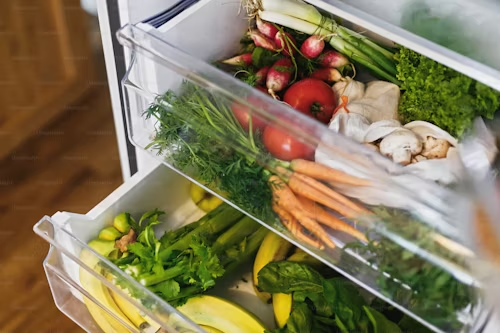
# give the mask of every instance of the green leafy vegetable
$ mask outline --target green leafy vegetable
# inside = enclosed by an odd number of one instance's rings
[[[264,292],[293,294],[293,309],[284,328],[272,331],[272,333],[295,333],[301,332],[328,333],[333,332],[350,333],[354,332],[373,333],[401,333],[397,325],[389,320],[381,313],[370,307],[366,300],[360,294],[358,288],[344,278],[338,278],[324,279],[318,272],[306,265],[294,262],[283,261],[279,262],[271,262],[259,271],[258,278],[258,287]]]
[[[401,333],[401,329],[394,323],[388,320],[384,315],[372,308],[363,305],[363,309],[371,322],[373,327],[373,333]]]
[[[168,299],[172,299],[176,297],[179,293],[180,291],[180,287],[179,283],[174,280],[168,280],[158,284],[154,287],[156,292],[161,294],[162,297]]]
[[[233,114],[226,99],[209,92],[186,81],[182,86],[181,93],[175,94],[170,91],[160,97],[145,111],[146,119],[153,118],[161,124],[156,132],[154,141],[146,148],[154,148],[159,156],[168,152],[168,160],[181,171],[188,172],[206,184],[212,184],[227,194],[227,198],[237,205],[243,207],[253,215],[262,219],[275,218],[271,208],[271,191],[263,174],[263,166],[257,162],[257,156],[261,162],[270,157],[263,148],[259,132],[250,134],[245,131],[239,124]],[[244,150],[244,155],[220,142],[234,142],[234,144]]]
[[[309,293],[319,293],[323,291],[322,278],[320,274],[308,266],[293,262],[282,261],[264,267],[258,274],[258,286],[263,290],[270,293],[283,293],[288,294],[295,291],[299,291]]]
[[[312,313],[307,304],[303,303],[296,306],[291,313],[289,318],[287,322],[287,328],[290,333],[313,333],[312,328]]]
[[[368,261],[377,268],[378,274],[377,282],[383,293],[400,304],[406,305],[409,309],[429,322],[440,327],[448,327],[452,330],[463,326],[458,317],[458,312],[470,305],[473,311],[476,300],[473,288],[460,282],[441,268],[403,248],[398,244],[386,238],[369,241],[369,245],[350,243],[344,250],[349,248],[356,249],[359,254],[365,255]],[[432,229],[413,219],[410,215],[394,209],[378,208],[373,211],[381,218],[389,229],[395,230],[404,238],[412,241],[420,248],[439,255],[459,265],[463,264],[460,258],[434,241],[432,237]],[[402,288],[401,284],[407,285],[411,290]],[[389,274],[391,278],[387,278],[385,274]]]
[[[257,68],[261,68],[263,67],[270,66],[279,59],[283,57],[278,54],[272,52],[272,51],[259,47],[257,47],[253,50],[252,55],[252,61],[253,65]]]
[[[465,131],[470,128],[474,119],[479,116],[491,119],[500,106],[500,93],[470,78],[409,49],[402,47],[397,55],[398,59],[398,78],[402,83],[401,88],[404,92],[401,97],[399,112],[404,122],[419,120],[431,122],[456,137],[460,137]]]
[[[155,235],[153,227],[159,223],[158,217],[164,213],[156,210],[144,214],[139,221],[131,226],[136,230],[140,230],[136,242],[132,243],[127,246],[128,251],[126,256],[115,260],[116,264],[127,273],[174,306],[182,305],[188,298],[199,294],[214,286],[217,279],[221,277],[226,273],[226,269],[233,270],[254,255],[268,231],[247,217],[243,217],[242,213],[223,203],[199,220],[176,230],[167,231],[159,240]],[[118,279],[117,283],[121,286],[128,289],[127,282],[122,279]],[[230,260],[225,252],[228,247],[232,250]]]

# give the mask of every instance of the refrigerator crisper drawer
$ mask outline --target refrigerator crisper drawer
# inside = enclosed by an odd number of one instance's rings
[[[142,171],[131,178],[85,215],[63,212],[59,212],[50,217],[46,216],[34,226],[35,232],[51,244],[50,251],[43,264],[56,306],[66,315],[88,332],[131,332],[154,333],[161,329],[165,332],[187,332],[200,333],[204,331],[135,280],[126,274],[108,260],[100,255],[86,244],[96,238],[101,229],[112,225],[114,216],[122,212],[128,212],[137,219],[145,212],[157,208],[166,212],[165,221],[161,226],[165,230],[176,228],[195,220],[203,214],[189,198],[189,181],[161,165],[152,170]],[[108,300],[111,292],[120,295],[128,304],[129,310],[141,313],[145,318],[149,317],[150,326],[140,330],[120,312],[115,311],[117,304]],[[126,283],[127,293],[108,280],[110,276],[120,279]]]
[[[485,310],[478,285],[468,263],[476,255],[467,247],[468,241],[458,230],[472,218],[474,208],[466,193],[452,191],[417,177],[370,149],[333,132],[324,125],[280,103],[216,68],[211,62],[233,56],[238,50],[239,41],[248,29],[248,21],[239,3],[222,0],[204,0],[193,5],[157,29],[147,24],[126,25],[118,33],[119,42],[133,51],[131,66],[123,80],[129,137],[132,143],[249,215],[371,292],[412,316],[437,332],[465,332],[475,326]],[[351,198],[357,213],[349,218],[342,214],[330,213],[361,232],[369,234],[369,244],[358,235],[354,237],[333,229],[324,228],[328,236],[321,238],[322,245],[301,232],[293,220],[278,219],[271,206],[275,178],[266,179],[274,174],[291,185],[290,172],[279,167],[292,168],[289,164],[277,161],[269,157],[252,133],[241,128],[230,112],[237,105],[264,123],[292,136],[308,149],[318,148],[315,159],[321,154],[322,164],[357,178],[355,186],[341,184],[342,179],[329,183],[337,191]],[[422,286],[423,280],[443,282],[442,290],[455,290],[443,298],[430,286]],[[181,100],[188,93],[194,100]],[[219,126],[224,119],[228,121],[227,127]],[[205,101],[204,107],[198,107],[200,101]],[[419,278],[413,279],[417,271]]]

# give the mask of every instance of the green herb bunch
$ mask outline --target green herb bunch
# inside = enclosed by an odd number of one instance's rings
[[[245,132],[235,118],[226,100],[186,81],[180,94],[175,94],[171,91],[160,97],[145,111],[146,118],[154,118],[160,123],[153,141],[147,148],[154,148],[159,155],[164,155],[176,168],[193,176],[198,180],[210,186],[214,189],[224,192],[228,199],[261,219],[270,219],[273,215],[271,207],[271,191],[262,172],[263,168],[260,162],[265,161],[268,156],[263,147],[260,139],[261,133]],[[239,147],[240,151],[233,149],[231,145]]]
[[[228,272],[232,271],[251,258],[257,251],[268,230],[228,205],[224,203],[200,219],[176,230],[167,231],[159,238],[155,236],[154,226],[160,223],[158,217],[164,213],[156,210],[144,214],[138,223],[131,219],[131,227],[137,235],[137,241],[128,245],[126,255],[117,259],[111,259],[117,266],[140,283],[174,306],[182,305],[188,298],[200,294],[213,287],[218,279]],[[125,289],[129,289],[131,296],[141,300],[146,307],[150,307],[141,291],[137,294],[130,290],[129,283],[123,279],[117,279],[116,283]]]

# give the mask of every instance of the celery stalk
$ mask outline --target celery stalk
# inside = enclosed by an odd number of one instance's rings
[[[246,237],[254,232],[258,229],[260,225],[250,217],[245,216],[226,231],[221,235],[219,236],[212,246],[212,250],[215,254],[223,251],[231,246],[240,242]]]

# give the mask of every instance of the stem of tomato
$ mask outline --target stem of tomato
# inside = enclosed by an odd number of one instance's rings
[[[310,108],[310,111],[312,115],[317,119],[319,114],[323,114],[327,115],[323,112],[323,108],[322,105],[318,102],[313,102]]]

